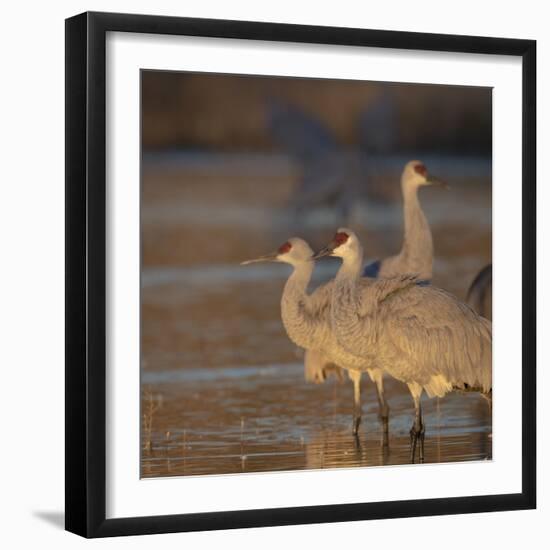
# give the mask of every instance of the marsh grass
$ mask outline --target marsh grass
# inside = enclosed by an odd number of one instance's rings
[[[150,453],[153,451],[152,436],[154,414],[160,409],[162,401],[159,396],[155,397],[149,387],[145,392],[143,419],[143,432],[145,435],[145,439],[144,450]],[[169,432],[167,432],[168,436]]]

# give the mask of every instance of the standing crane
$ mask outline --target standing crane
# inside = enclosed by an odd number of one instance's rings
[[[425,429],[421,408],[421,396],[424,391],[431,397],[442,397],[455,389],[481,392],[488,396],[492,393],[492,331],[491,322],[480,316],[469,307],[444,290],[424,284],[417,277],[404,275],[395,278],[374,280],[370,285],[362,284],[363,249],[355,233],[348,228],[340,228],[327,247],[316,254],[315,259],[329,255],[342,258],[342,264],[332,284],[331,308],[332,328],[337,343],[355,356],[375,357],[377,367],[394,378],[407,384],[415,404],[415,420],[410,431],[411,443],[411,461],[414,462],[418,442],[420,462],[424,460],[424,441]]]
[[[432,185],[447,186],[444,182],[428,173],[426,166],[418,160],[413,160],[406,164],[401,177],[401,184],[403,200],[404,235],[402,247],[398,254],[369,264],[364,270],[363,275],[369,277],[375,277],[389,278],[404,274],[416,274],[422,281],[431,282],[433,266],[433,240],[429,224],[419,202],[418,191],[421,187]]]
[[[338,344],[332,330],[330,311],[333,281],[323,284],[310,294],[307,292],[315,264],[313,260],[313,252],[308,243],[299,238],[292,238],[280,246],[276,252],[241,263],[245,265],[252,263],[269,261],[282,262],[292,265],[293,270],[285,285],[281,301],[281,314],[283,323],[290,340],[298,346],[314,353],[319,353],[328,360],[347,370],[354,383],[354,397],[353,434],[357,437],[361,416],[359,385],[354,381],[360,378],[362,372],[367,372],[374,382],[382,381],[382,372],[376,366],[375,356],[356,356]],[[388,408],[383,393],[378,394],[381,411]],[[370,279],[364,278],[358,284],[365,286],[371,283]]]
[[[382,260],[378,260],[366,266],[363,272],[363,276],[374,278],[381,277],[385,278],[394,277],[405,274],[416,274],[422,281],[431,282],[433,267],[433,241],[429,224],[422,210],[418,196],[418,191],[422,186],[435,185],[446,186],[442,181],[429,174],[425,165],[416,159],[406,164],[402,173],[401,182],[403,201],[404,233],[403,244],[401,250],[398,254]],[[304,362],[306,380],[318,383],[323,383],[330,373],[337,372],[333,363],[320,353],[306,350]],[[380,417],[383,427],[383,431],[386,435],[389,430],[389,407],[384,397],[384,392],[382,371],[379,371],[375,380],[379,402]],[[360,392],[361,371],[348,371],[354,385],[354,393],[360,401]],[[360,402],[355,407],[361,409]]]

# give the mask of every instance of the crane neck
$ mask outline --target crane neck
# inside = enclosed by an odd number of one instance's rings
[[[335,284],[333,294],[333,305],[337,300],[340,306],[353,309],[356,305],[357,297],[357,282],[361,274],[363,262],[363,252],[360,246],[355,254],[350,254],[342,258],[342,264],[335,278]]]
[[[361,274],[363,254],[361,249],[357,256],[343,258],[342,265],[336,276],[332,295],[331,310],[332,326],[337,339],[347,351],[359,357],[367,357],[371,352],[374,341],[374,332],[361,316],[362,306],[362,301],[371,297],[358,285]]]
[[[304,262],[299,264],[293,265],[293,270],[285,285],[284,293],[287,297],[291,296],[298,299],[302,299],[307,297],[307,289],[311,279],[314,267],[314,261]]]
[[[342,280],[347,279],[350,283],[356,281],[361,275],[363,260],[363,249],[358,245],[358,250],[353,254],[349,254],[342,258],[342,264],[337,274]]]
[[[285,285],[281,301],[281,315],[285,329],[290,339],[297,345],[306,349],[310,349],[314,346],[316,325],[317,320],[313,319],[307,315],[307,308],[310,297],[307,293],[307,289],[310,282],[315,263],[311,261],[295,265],[292,273],[288,279]]]
[[[423,277],[431,278],[433,259],[433,245],[432,236],[429,224],[421,207],[418,196],[418,186],[414,185],[407,185],[403,181],[402,186],[404,206],[404,238],[400,255],[406,270],[420,271],[419,275]]]

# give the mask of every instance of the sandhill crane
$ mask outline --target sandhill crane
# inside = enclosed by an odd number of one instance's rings
[[[387,278],[405,274],[416,274],[420,280],[430,281],[432,277],[433,263],[433,241],[429,224],[419,202],[418,191],[421,187],[432,185],[447,186],[444,182],[428,173],[426,166],[418,160],[412,160],[405,165],[401,178],[401,183],[403,202],[404,235],[402,247],[398,254],[369,264],[364,270],[363,275],[370,277],[382,277]]]
[[[344,220],[348,218],[358,198],[365,197],[367,193],[382,200],[388,200],[386,195],[370,183],[371,175],[381,156],[395,151],[399,141],[397,98],[390,87],[369,101],[354,121],[356,146],[344,145],[331,127],[313,113],[296,104],[272,97],[266,104],[266,125],[273,142],[297,162],[302,171],[291,199],[290,205],[295,214],[295,221],[302,221],[305,214],[316,206],[329,206]]]
[[[312,113],[308,113],[297,105],[273,99],[267,105],[267,125],[272,138],[301,168],[301,172],[296,189],[291,198],[290,206],[294,214],[294,221],[301,221],[306,213],[315,207],[329,206],[343,219],[347,219],[356,197],[364,191],[368,177],[367,157],[359,150],[344,150],[337,137],[331,129]]]
[[[401,185],[403,201],[404,235],[402,249],[397,255],[373,262],[364,269],[363,275],[367,277],[394,277],[405,274],[415,274],[423,281],[430,282],[432,278],[433,260],[433,241],[429,224],[422,210],[418,197],[419,188],[429,185],[438,185],[447,186],[442,181],[428,173],[426,166],[418,160],[412,160],[405,165],[401,178]],[[332,363],[328,358],[317,352],[306,351],[304,363],[306,379],[317,383],[324,382],[330,373],[336,372]],[[384,432],[388,433],[389,413],[389,408],[386,401],[382,400],[380,404],[381,419]],[[354,392],[360,396],[360,373],[354,375],[353,381],[356,386]],[[377,383],[378,395],[383,397],[384,391],[382,378]]]
[[[328,360],[346,369],[354,384],[354,399],[353,434],[357,435],[361,417],[361,407],[358,381],[362,372],[367,372],[378,388],[382,378],[382,371],[376,367],[375,357],[355,356],[337,343],[332,330],[330,312],[333,280],[320,286],[309,295],[307,291],[315,264],[312,260],[313,252],[308,243],[299,238],[292,238],[280,246],[276,252],[241,263],[245,265],[257,262],[271,261],[289,263],[293,270],[285,285],[281,301],[281,315],[285,329],[291,341],[300,347],[321,354]],[[382,411],[388,409],[383,393],[379,393],[379,403]],[[370,280],[365,278],[359,284],[363,286],[370,284]]]
[[[468,289],[466,297],[466,302],[479,314],[488,319],[492,319],[492,264],[489,264],[482,269],[476,276]]]
[[[407,384],[415,404],[415,418],[411,431],[411,462],[415,459],[416,448],[419,441],[419,459],[424,460],[424,426],[421,409],[421,395],[425,389],[429,397],[441,397],[455,389],[466,389],[479,391],[489,395],[492,388],[492,331],[491,322],[478,315],[471,308],[443,290],[422,283],[416,277],[402,276],[390,279],[376,279],[369,285],[360,284],[363,258],[363,250],[355,232],[341,227],[327,247],[316,254],[315,259],[328,255],[340,257],[343,262],[332,284],[331,312],[333,332],[338,343],[354,355],[369,358],[375,356],[377,367],[396,379]]]

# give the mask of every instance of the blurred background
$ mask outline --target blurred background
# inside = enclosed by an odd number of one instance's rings
[[[398,253],[403,239],[400,175],[406,161],[418,159],[451,186],[449,192],[430,187],[420,191],[420,201],[432,228],[435,250],[434,283],[462,298],[478,270],[491,261],[491,204],[492,96],[489,88],[143,71],[142,76],[142,447],[142,476],[177,475],[405,463],[412,409],[409,396],[396,384],[389,383],[392,443],[388,452],[380,449],[374,389],[365,381],[363,448],[357,450],[350,436],[352,388],[348,382],[312,386],[304,383],[301,353],[287,339],[280,319],[279,302],[289,267],[275,264],[241,267],[240,261],[272,251],[291,236],[302,236],[315,248],[327,243],[337,226],[348,225],[359,233],[368,260]],[[427,461],[487,459],[491,452],[485,436],[491,425],[485,404],[473,395],[426,401],[426,424],[438,426],[438,438],[426,439]],[[316,267],[315,284],[334,276],[338,264],[326,261]]]
[[[294,107],[322,125],[342,147],[372,146],[384,153],[413,151],[490,156],[492,144],[491,90],[487,88],[296,78],[241,76],[155,71],[144,71],[142,75],[143,145],[145,151],[160,151],[168,149],[193,149],[235,151],[279,151],[279,146],[269,123],[271,103],[278,102]],[[373,120],[379,123],[375,129],[366,126],[373,118],[367,119],[363,128],[361,118],[380,110],[380,115]]]

